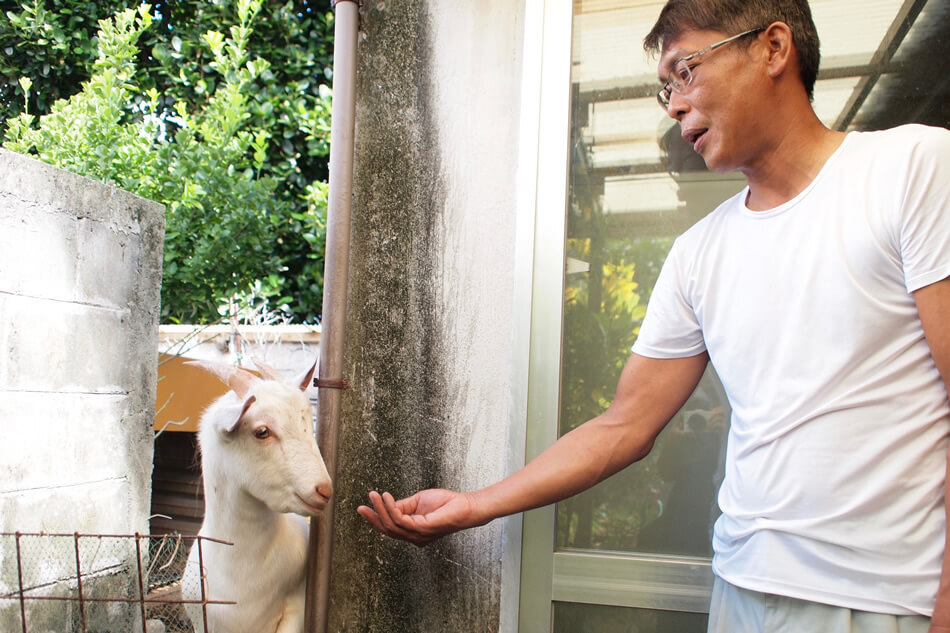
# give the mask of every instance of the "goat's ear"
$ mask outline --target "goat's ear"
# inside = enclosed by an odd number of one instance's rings
[[[281,381],[282,379],[281,375],[273,368],[255,357],[251,358],[260,373],[265,379],[275,381]]]
[[[226,364],[201,361],[186,361],[184,364],[197,367],[213,375],[223,382],[238,395],[241,399],[245,399],[254,383],[260,379],[253,374],[243,369]]]
[[[312,379],[317,366],[317,360],[315,360],[312,366],[301,376],[293,383],[298,385],[298,386],[301,391],[306,391],[311,385]]]
[[[230,434],[237,428],[242,418],[249,408],[256,400],[255,395],[251,395],[242,402],[232,406],[224,408],[219,416],[215,419],[215,423],[217,430]]]

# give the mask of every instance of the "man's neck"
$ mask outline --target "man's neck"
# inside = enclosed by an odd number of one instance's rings
[[[749,184],[750,192],[746,202],[749,209],[759,211],[774,208],[792,199],[808,187],[817,176],[827,161],[842,143],[845,137],[845,133],[828,129],[810,112],[800,120],[794,120],[782,127],[762,153],[762,159],[741,170]]]

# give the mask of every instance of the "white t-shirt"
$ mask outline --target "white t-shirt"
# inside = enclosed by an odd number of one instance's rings
[[[879,613],[931,615],[939,577],[944,543],[944,480],[950,416],[945,388],[930,355],[911,292],[950,275],[950,131],[914,125],[881,132],[850,133],[808,188],[792,200],[770,211],[750,211],[745,205],[747,189],[726,202],[677,239],[658,279],[634,352],[653,358],[685,357],[707,351],[733,406],[725,475],[718,499],[723,513],[714,527],[714,573],[743,588]]]

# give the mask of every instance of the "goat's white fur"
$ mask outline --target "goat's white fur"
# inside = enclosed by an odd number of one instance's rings
[[[212,403],[202,416],[199,429],[205,500],[205,515],[199,535],[229,542],[234,546],[202,541],[205,600],[234,601],[234,605],[207,605],[208,633],[302,633],[304,626],[305,569],[310,528],[304,516],[317,516],[325,507],[332,493],[331,480],[313,436],[312,407],[303,392],[309,384],[315,367],[311,367],[293,386],[282,383],[276,371],[256,362],[264,379],[230,366],[196,361],[192,363],[217,376],[233,390]],[[202,600],[197,546],[193,545],[182,582],[182,593],[185,600]],[[197,633],[204,632],[201,604],[186,604]],[[269,436],[260,430],[266,426]]]

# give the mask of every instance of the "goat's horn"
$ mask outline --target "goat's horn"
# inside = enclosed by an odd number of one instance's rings
[[[255,380],[258,380],[256,376],[246,370],[229,365],[196,360],[191,361],[186,361],[184,364],[197,367],[213,375],[230,388],[237,393],[240,398],[245,398]]]
[[[252,360],[262,376],[268,380],[281,381],[283,377],[276,370],[255,357],[252,357]]]
[[[309,386],[311,386],[311,382],[315,371],[317,367],[318,359],[315,359],[312,365],[301,377],[297,379],[296,383],[301,391],[306,391]]]

